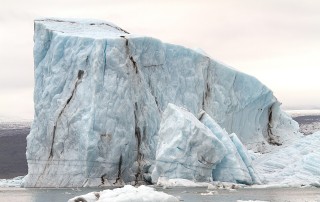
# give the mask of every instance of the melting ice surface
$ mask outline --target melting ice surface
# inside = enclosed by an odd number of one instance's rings
[[[27,139],[27,156],[29,171],[24,180],[24,187],[73,187],[155,183],[160,178],[180,178],[202,182],[217,180],[249,184],[263,183],[265,161],[258,164],[252,161],[247,148],[255,152],[267,153],[276,149],[288,146],[300,137],[297,123],[280,109],[280,104],[269,89],[254,78],[217,62],[201,52],[175,45],[165,43],[153,38],[131,34],[111,23],[101,21],[85,20],[40,19],[35,21],[34,48],[35,78],[35,116],[31,131]],[[271,152],[270,159],[277,155]],[[312,171],[313,175],[320,175]],[[255,165],[259,168],[257,172]]]

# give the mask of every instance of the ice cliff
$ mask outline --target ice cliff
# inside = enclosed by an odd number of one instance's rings
[[[160,124],[175,120],[173,113],[164,113],[169,103],[185,108],[191,114],[200,119],[199,123],[194,124],[188,128],[208,141],[202,143],[195,139],[195,146],[185,132],[172,137],[172,141],[190,149],[186,152],[187,157],[180,159],[180,164],[199,157],[189,152],[204,144],[207,150],[203,152],[203,161],[209,162],[203,169],[186,175],[198,179],[207,179],[211,173],[210,169],[228,167],[229,170],[212,171],[213,177],[221,177],[220,173],[237,171],[239,175],[234,174],[229,176],[229,180],[247,180],[255,182],[255,173],[250,170],[251,166],[241,152],[243,147],[238,142],[255,151],[266,152],[275,145],[280,145],[297,136],[298,124],[280,110],[280,104],[269,89],[254,78],[222,64],[202,53],[181,46],[164,43],[154,38],[131,34],[115,25],[104,21],[81,20],[39,19],[34,22],[34,44],[35,88],[34,92],[35,116],[31,131],[27,139],[27,158],[29,170],[24,182],[25,187],[63,187],[134,184],[138,184],[152,181],[151,174],[167,173],[170,177],[175,170],[170,170],[170,156],[161,156],[160,151],[171,151],[161,143],[170,142],[170,135],[166,128],[160,128]],[[158,158],[168,161],[169,167],[159,163]],[[203,119],[197,115],[203,110],[207,113]],[[209,120],[209,118],[222,128],[216,129]],[[233,139],[228,134],[236,133],[239,140]],[[177,125],[175,130],[185,130]],[[189,162],[197,167],[199,162]],[[186,138],[186,143],[177,137]],[[245,168],[242,173],[238,168]],[[217,155],[220,150],[221,156]]]
[[[170,103],[163,114],[160,126],[158,145],[156,149],[156,158],[155,169],[153,169],[152,180],[156,183],[159,177],[166,177],[170,179],[179,178],[188,179],[198,181],[211,181],[212,171],[215,167],[222,159],[226,153],[226,149],[223,143],[204,125],[191,113]]]

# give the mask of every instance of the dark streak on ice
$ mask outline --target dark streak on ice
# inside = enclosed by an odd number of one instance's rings
[[[136,63],[133,58],[134,57],[130,56],[130,59],[132,63],[136,73],[138,73],[138,69]]]
[[[131,34],[130,33],[123,29],[119,27],[111,25],[107,23],[100,23],[97,25],[106,25],[116,29],[123,32],[127,34]]]
[[[125,39],[126,40],[125,43],[126,49],[126,53],[128,56],[131,62],[134,69],[135,69],[135,73],[137,74],[138,72],[138,68],[136,62],[130,54],[129,47],[129,40],[124,36],[120,36],[120,37]]]
[[[56,131],[57,123],[61,117],[61,116],[68,105],[72,99],[76,91],[78,85],[83,77],[84,73],[84,71],[83,70],[79,70],[77,75],[77,79],[74,87],[72,91],[71,96],[67,99],[66,103],[63,108],[59,114],[54,126],[52,136],[52,140],[50,152],[49,158],[52,158],[53,156],[53,147],[55,139],[55,135]]]
[[[107,175],[105,174],[101,176],[101,184],[104,185],[105,181],[104,177]]]
[[[272,131],[272,109],[273,105],[271,105],[268,110],[268,129],[267,127],[268,135],[268,140],[269,144],[279,146],[283,145],[282,144],[276,141],[274,137],[273,137],[274,135]]]
[[[118,174],[116,180],[114,184],[116,184],[121,178],[122,169],[121,171],[122,164],[122,154],[121,154],[119,159],[118,168]]]
[[[211,61],[209,57],[207,58],[208,60],[207,70],[206,81],[205,90],[203,96],[202,105],[202,109],[205,110],[205,108],[206,102],[207,102],[210,95],[210,92],[211,90],[208,82],[209,78],[209,70],[211,62],[209,61]]]
[[[134,113],[135,121],[135,136],[137,143],[137,157],[138,169],[136,174],[135,175],[135,185],[137,185],[139,180],[139,178],[141,175],[141,168],[142,154],[140,150],[141,142],[141,135],[140,128],[138,126],[138,119],[137,115],[138,107],[137,103],[135,103],[135,109]]]
[[[86,199],[82,197],[79,197],[75,199],[74,202],[87,202],[87,200]]]

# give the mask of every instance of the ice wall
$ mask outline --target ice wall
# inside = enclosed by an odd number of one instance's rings
[[[27,158],[29,170],[24,183],[25,187],[60,187],[114,185],[126,183],[137,184],[145,180],[144,175],[149,176],[154,161],[158,138],[158,133],[162,113],[169,102],[184,107],[196,115],[202,108],[230,133],[235,132],[246,146],[255,150],[266,151],[270,142],[275,145],[293,137],[297,130],[295,122],[282,114],[277,101],[270,90],[254,78],[217,62],[203,54],[184,47],[165,43],[153,38],[133,35],[111,23],[101,21],[83,20],[37,19],[34,25],[34,44],[35,88],[34,92],[35,116],[31,131],[27,139]],[[283,136],[278,133],[284,128],[291,132]]]
[[[203,112],[200,116],[200,120],[205,126],[209,128],[214,135],[222,142],[226,149],[225,155],[220,163],[216,165],[212,172],[212,177],[214,181],[232,182],[236,183],[249,184],[260,184],[261,182],[252,165],[252,161],[247,153],[247,150],[238,139],[237,135],[233,133],[229,135],[226,131],[219,126],[207,113]]]
[[[169,179],[179,178],[204,182],[208,182],[212,181],[212,171],[222,160],[226,153],[226,147],[216,136],[191,113],[170,103],[163,114],[160,126],[158,145],[156,149],[156,157],[155,168],[152,173],[152,182],[157,183],[159,177],[165,177]]]

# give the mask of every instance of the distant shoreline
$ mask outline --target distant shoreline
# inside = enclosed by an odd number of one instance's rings
[[[315,115],[320,115],[320,109],[310,109],[306,110],[283,110],[286,112],[290,115],[294,117],[295,116],[300,116]]]

